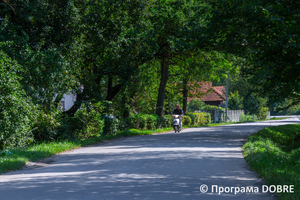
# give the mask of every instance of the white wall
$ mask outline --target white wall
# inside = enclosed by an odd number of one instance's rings
[[[60,101],[63,102],[64,102],[64,106],[63,110],[66,111],[70,109],[74,104],[74,103],[76,100],[76,95],[70,94],[64,94],[64,98]]]

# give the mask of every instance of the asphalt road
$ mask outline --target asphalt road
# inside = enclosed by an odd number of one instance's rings
[[[205,128],[192,128],[183,130],[180,134],[168,133],[154,135],[129,137],[102,143],[98,145],[74,150],[48,159],[42,163],[34,163],[26,169],[5,174],[0,176],[0,199],[4,200],[71,199],[99,199],[103,200],[110,199],[140,199],[144,200],[149,199],[162,200],[191,199],[277,199],[272,193],[252,192],[243,193],[225,192],[218,194],[216,187],[212,193],[212,185],[217,185],[218,189],[228,187],[258,187],[260,191],[265,182],[258,178],[257,174],[250,170],[243,157],[242,146],[248,135],[257,131],[266,126],[299,123],[298,117],[285,120],[239,124]],[[201,193],[199,187],[203,184],[207,184],[208,193]]]

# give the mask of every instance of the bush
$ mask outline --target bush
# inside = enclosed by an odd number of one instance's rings
[[[258,120],[257,116],[255,114],[251,115],[242,115],[244,114],[240,115],[240,122],[253,122]]]
[[[158,116],[156,115],[147,115],[147,122],[146,126],[147,130],[152,130],[156,128],[157,122],[158,120]]]
[[[157,124],[158,118],[158,116],[156,115],[141,114],[137,114],[135,115],[131,115],[130,118],[126,119],[121,119],[119,122],[119,129],[120,131],[132,128],[133,129],[147,130],[151,130],[155,129]]]
[[[242,110],[243,108],[243,97],[240,96],[239,91],[235,91],[234,93],[230,92],[228,103],[228,108],[232,110]]]
[[[203,124],[210,124],[211,122],[211,115],[212,114],[208,113],[203,112],[202,114],[203,114],[205,119],[205,123]]]
[[[213,111],[214,110],[224,112],[225,110],[225,108],[218,106],[209,105],[205,105],[202,109],[204,111]]]
[[[267,119],[267,118],[269,111],[268,107],[261,107],[259,110],[258,116],[257,116],[259,120],[262,120]]]
[[[251,94],[245,97],[244,96],[243,106],[246,113],[250,114],[254,114],[258,116],[261,108],[264,107],[266,107],[267,103],[267,99],[263,98],[261,98],[252,93]]]
[[[83,104],[79,110],[76,113],[73,119],[71,119],[71,125],[75,128],[74,132],[74,136],[80,139],[86,139],[94,137],[99,137],[101,134],[103,130],[104,124],[104,120],[101,115],[102,111],[103,111],[104,107],[101,102],[99,102],[94,104],[88,103]],[[63,134],[62,132],[61,137],[67,137],[70,135]]]
[[[207,124],[211,123],[211,115],[208,113],[203,112],[201,113],[187,113],[187,117],[188,115],[191,119],[191,125],[200,125]]]
[[[118,119],[112,115],[108,115],[110,116],[106,116],[105,119],[104,134],[107,135],[113,135],[119,132],[119,123],[120,123],[119,119]]]
[[[58,110],[54,112],[47,113],[43,110],[40,110],[37,115],[36,120],[33,127],[33,133],[35,142],[39,142],[46,141],[56,140],[59,134],[59,128],[60,124],[58,118],[59,112]]]
[[[172,124],[173,120],[171,116],[172,115],[164,115],[163,117],[162,115],[161,124],[161,128],[173,127],[172,126]]]
[[[183,114],[182,123],[184,125],[190,125],[192,122],[192,120],[190,116],[184,115]]]
[[[126,119],[120,119],[119,121],[119,125],[118,130],[121,130],[119,131],[124,130],[129,130],[131,127],[131,121],[130,120],[132,119],[128,118],[124,118]]]
[[[25,146],[33,141],[33,137],[31,131],[33,118],[35,110],[35,106],[31,102],[26,96],[25,92],[22,88],[20,82],[20,78],[18,77],[16,72],[20,71],[22,68],[14,61],[9,58],[4,52],[0,50],[0,116],[0,152],[10,147],[21,147]],[[1,43],[0,46],[1,49]]]
[[[147,115],[141,114],[135,114],[137,115],[133,115],[130,117],[131,121],[130,119],[131,124],[131,128],[135,129],[139,129],[142,130],[146,127],[147,121]]]

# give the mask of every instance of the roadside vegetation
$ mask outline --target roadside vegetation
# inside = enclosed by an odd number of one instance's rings
[[[294,185],[294,193],[279,193],[277,194],[280,198],[285,200],[296,199],[300,199],[300,124],[293,124],[291,125],[285,125],[281,126],[267,127],[249,137],[243,147],[245,159],[252,169],[258,173],[260,177],[264,179],[268,185]]]
[[[205,105],[200,99],[205,95],[201,83],[212,82],[214,86],[225,85],[229,79],[229,99],[226,100],[230,109],[245,110],[245,115],[241,116],[240,121],[246,122],[266,119],[268,109],[275,113],[299,113],[300,102],[299,89],[299,52],[297,48],[299,43],[299,13],[300,1],[280,1],[252,0],[247,1],[225,0],[201,0],[193,1],[171,0],[166,1],[156,0],[117,0],[113,1],[103,0],[70,0],[52,1],[48,0],[14,1],[0,0],[0,167],[2,171],[16,169],[27,162],[41,159],[56,153],[116,137],[135,134],[148,134],[162,130],[170,130],[171,119],[170,114],[179,102],[185,114],[183,121],[185,127],[213,126],[209,112],[213,110],[224,111],[223,107]],[[64,108],[64,98],[65,94],[73,94],[74,103],[69,110]],[[199,109],[206,112],[198,113]]]

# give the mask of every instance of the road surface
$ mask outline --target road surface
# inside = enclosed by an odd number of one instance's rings
[[[43,163],[39,163],[28,167],[28,169],[0,175],[0,200],[17,200],[78,199],[82,200],[97,199],[101,200],[118,199],[140,199],[144,200],[149,199],[157,200],[196,199],[276,199],[271,193],[251,192],[234,194],[234,191],[219,193],[221,187],[253,188],[257,187],[261,190],[264,181],[258,178],[257,174],[250,170],[243,157],[242,146],[248,136],[264,127],[294,123],[300,123],[297,117],[283,120],[264,122],[237,124],[215,127],[185,129],[180,134],[168,133],[145,136],[138,136],[123,138],[102,143],[98,145],[77,149],[48,159]],[[204,183],[208,188],[202,187],[202,191],[208,189],[206,193],[200,193],[200,187]],[[212,185],[218,185],[218,190],[212,191]]]

